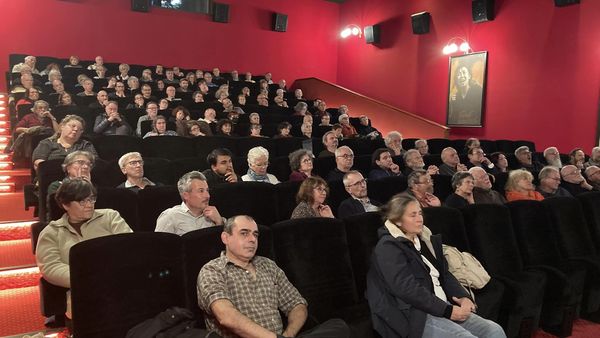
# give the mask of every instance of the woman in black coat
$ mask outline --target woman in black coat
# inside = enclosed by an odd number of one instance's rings
[[[423,218],[420,204],[413,197],[397,195],[389,201],[383,210],[387,220],[379,232],[380,239],[372,254],[370,270],[367,275],[367,297],[371,311],[374,329],[384,338],[401,337],[471,337],[506,338],[504,332],[499,325],[474,314],[476,308],[466,291],[448,270],[442,251],[441,235],[433,235],[429,229],[423,225]]]

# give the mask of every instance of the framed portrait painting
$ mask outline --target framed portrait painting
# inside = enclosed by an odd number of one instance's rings
[[[448,95],[447,118],[447,126],[466,127],[481,127],[484,108],[485,91],[487,56],[487,52],[474,53],[457,56],[451,56],[449,62],[449,80]]]

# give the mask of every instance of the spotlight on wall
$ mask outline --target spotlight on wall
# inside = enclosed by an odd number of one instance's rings
[[[464,52],[462,53],[466,54],[473,50],[472,49],[468,42],[463,38],[459,37],[455,37],[451,39],[450,39],[447,44],[443,47],[443,55],[447,55],[455,53],[459,51]]]
[[[340,36],[343,38],[347,38],[351,36],[358,36],[360,39],[362,36],[362,31],[360,27],[355,24],[351,24],[347,26],[341,31]]]

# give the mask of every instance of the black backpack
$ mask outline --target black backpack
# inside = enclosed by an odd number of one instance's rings
[[[147,319],[129,330],[125,338],[174,338],[195,337],[200,338],[207,337],[210,332],[199,328],[192,312],[186,309],[178,307],[172,307],[160,313],[153,318]]]

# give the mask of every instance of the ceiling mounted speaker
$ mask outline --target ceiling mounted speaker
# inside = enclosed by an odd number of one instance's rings
[[[229,21],[229,6],[228,4],[218,3],[214,2],[213,21],[215,22],[224,23],[228,23]]]
[[[288,19],[288,15],[279,13],[274,13],[273,16],[273,31],[281,32],[285,32],[287,31]]]
[[[141,12],[149,12],[150,2],[150,0],[132,0],[131,3],[131,9],[132,11]]]
[[[579,4],[580,2],[580,0],[554,0],[555,4],[555,6],[560,7],[568,6],[569,5]]]
[[[364,28],[364,32],[365,38],[367,44],[376,44],[380,42],[380,26],[381,25],[377,24],[372,26],[367,26]]]
[[[494,0],[472,0],[472,16],[473,22],[478,23],[482,22],[491,21],[494,19]]]
[[[419,12],[421,13],[416,13],[411,15],[413,33],[416,34],[425,34],[429,33],[430,27],[430,22],[431,16],[429,12]]]

